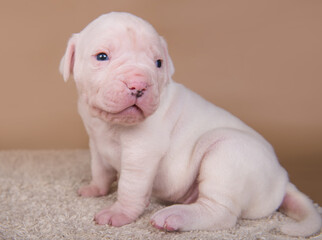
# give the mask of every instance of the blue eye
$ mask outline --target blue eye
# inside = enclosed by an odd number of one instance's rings
[[[156,63],[155,61],[157,68],[161,68],[162,64],[162,60],[161,59],[157,59],[159,60],[156,60]]]
[[[102,53],[98,53],[96,56],[96,59],[99,61],[105,61],[109,60],[109,58],[107,54],[103,52]]]

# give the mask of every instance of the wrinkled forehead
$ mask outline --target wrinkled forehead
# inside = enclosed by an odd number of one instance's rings
[[[99,48],[112,50],[121,48],[126,51],[135,49],[139,51],[144,50],[149,50],[155,54],[161,55],[160,48],[161,44],[159,35],[149,23],[133,15],[127,14],[110,14],[104,15],[95,20],[86,27],[80,34],[80,40],[85,47],[90,51],[99,51]]]

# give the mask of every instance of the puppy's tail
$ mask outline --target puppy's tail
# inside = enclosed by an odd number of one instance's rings
[[[317,211],[312,202],[307,196],[302,193],[292,184],[288,183],[283,201],[280,207],[280,211],[284,213],[295,220],[297,221],[284,224],[281,228],[281,231],[286,234],[294,236],[309,236],[320,231],[321,230],[322,220],[320,215]]]

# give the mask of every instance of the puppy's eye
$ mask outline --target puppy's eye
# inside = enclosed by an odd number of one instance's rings
[[[99,53],[96,55],[96,59],[99,61],[105,61],[109,60],[109,58],[107,54],[103,52]]]
[[[157,59],[159,60],[155,60],[157,61],[155,62],[157,67],[160,68],[161,68],[162,64],[162,60],[161,59]]]

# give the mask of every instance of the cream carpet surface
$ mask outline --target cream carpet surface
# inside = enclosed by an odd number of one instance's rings
[[[133,223],[119,228],[96,225],[93,221],[93,217],[96,212],[113,203],[116,198],[115,186],[113,191],[109,196],[98,198],[82,198],[77,195],[77,189],[90,181],[90,156],[88,150],[53,150],[51,151],[0,151],[0,239],[128,239],[186,239],[218,239],[222,240],[231,239],[263,240],[268,239],[302,239],[281,234],[278,229],[283,222],[292,220],[277,212],[263,219],[255,220],[239,220],[237,225],[231,229],[219,231],[205,231],[177,232],[173,233],[161,231],[153,228],[149,222],[150,216],[156,211],[165,206],[153,198],[150,205],[139,219]],[[308,239],[322,239],[321,233]],[[318,207],[321,214],[322,208]]]

